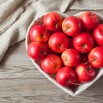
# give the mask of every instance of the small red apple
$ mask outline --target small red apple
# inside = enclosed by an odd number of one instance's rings
[[[82,13],[80,17],[81,20],[83,25],[84,29],[90,31],[94,29],[95,27],[96,29],[96,27],[99,23],[99,18],[95,13],[90,11],[85,11],[87,12]]]
[[[62,17],[59,13],[55,12],[51,12],[47,13],[45,16],[44,14],[43,22],[46,27],[51,31],[54,31],[60,28],[62,25],[63,18]]]
[[[98,47],[93,48],[90,52],[88,56],[88,60],[91,65],[97,69],[98,69],[102,67],[103,67],[103,47],[102,46],[98,46]]]
[[[44,42],[42,43],[47,42],[48,38],[49,40],[49,34],[50,36],[49,32],[45,26],[41,25],[34,25],[36,26],[32,26],[29,32],[29,36],[31,41],[34,42]]]
[[[47,50],[47,46],[44,44],[37,42],[32,42],[32,43],[28,45],[27,52],[29,56],[30,57],[35,60],[42,60],[45,56],[45,54]]]
[[[93,33],[93,35],[95,39],[97,44],[101,46],[103,46],[103,24],[101,24],[97,26]]]
[[[76,66],[80,63],[81,57],[79,53],[76,49],[67,49],[62,53],[61,58],[65,66],[71,67],[75,67]]]
[[[63,86],[73,86],[73,84],[74,84],[76,79],[76,75],[73,69],[68,67],[61,67],[63,68],[59,69],[56,75],[56,81]]]
[[[61,64],[61,60],[57,55],[53,54],[51,54],[49,55],[42,60],[41,63],[41,67],[45,72],[49,74],[53,74],[57,72],[61,67],[62,63]]]
[[[82,25],[80,20],[78,20],[80,19],[75,16],[68,16],[70,17],[65,18],[62,24],[62,28],[63,32],[69,36],[75,36],[79,34],[82,29]]]
[[[88,63],[82,63],[78,65],[75,70],[78,78],[81,83],[84,83],[89,82],[94,79],[95,75],[95,70],[93,66]]]
[[[83,53],[87,53],[88,52],[93,48],[94,44],[94,39],[92,35],[90,33],[86,32],[83,32],[78,35],[74,37],[73,42],[74,48],[78,50],[79,52]]]
[[[52,34],[49,39],[48,44],[51,50],[55,52],[56,53],[61,53],[69,47],[69,39],[68,38],[64,33],[60,32],[55,32],[57,33]]]

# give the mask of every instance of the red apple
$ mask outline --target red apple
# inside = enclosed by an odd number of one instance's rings
[[[90,52],[88,56],[88,59],[89,63],[97,69],[101,68],[102,66],[103,68],[103,47],[102,46],[98,46],[98,47],[93,48]]]
[[[69,36],[75,36],[79,34],[82,29],[82,25],[80,20],[78,20],[80,19],[74,16],[70,16],[66,18],[65,18],[62,24],[62,28],[63,32]]]
[[[46,54],[47,49],[46,45],[38,42],[33,42],[30,44],[29,45],[27,49],[27,52],[29,56],[30,57],[35,60],[42,60],[45,56],[45,52]]]
[[[93,35],[95,39],[97,44],[101,46],[103,46],[103,24],[99,24],[101,25],[98,25],[96,29],[94,30]]]
[[[76,66],[80,63],[81,57],[79,53],[76,49],[67,49],[62,53],[61,58],[65,66],[71,67],[75,67]]]
[[[59,69],[56,75],[56,81],[63,86],[71,86],[75,83],[76,77],[75,73],[73,69],[68,67],[61,67],[63,68]]]
[[[95,13],[90,11],[87,11],[83,13],[82,14],[80,17],[81,20],[83,25],[84,29],[90,31],[94,29],[95,27],[96,29],[96,27],[99,23],[99,18]]]
[[[75,70],[77,75],[80,82],[83,83],[89,82],[94,79],[95,75],[95,70],[93,66],[92,66],[88,63],[82,63],[78,65]]]
[[[53,74],[57,72],[61,67],[61,63],[62,65],[61,60],[57,55],[53,54],[51,54],[49,55],[42,60],[41,63],[41,67],[45,72],[49,74]]]
[[[48,38],[49,40],[49,34],[50,36],[49,32],[45,26],[41,25],[34,25],[36,26],[32,26],[29,32],[29,36],[31,41],[34,42],[44,42],[42,43],[47,42]]]
[[[94,39],[92,35],[90,33],[86,32],[83,32],[78,35],[74,37],[73,42],[74,48],[78,50],[79,52],[83,53],[87,53],[88,52],[93,48],[94,44]]]
[[[59,13],[55,12],[51,12],[47,13],[45,16],[44,14],[43,22],[46,27],[51,31],[54,31],[60,28],[62,25],[63,18],[62,17]]]
[[[55,52],[56,53],[61,53],[69,47],[69,39],[68,38],[64,33],[60,32],[55,32],[57,33],[52,34],[49,39],[48,44],[51,50]]]

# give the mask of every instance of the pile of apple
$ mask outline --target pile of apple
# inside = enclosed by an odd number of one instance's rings
[[[47,73],[50,74],[55,74],[55,78],[57,82],[63,86],[69,86],[80,85],[80,84],[89,82],[95,78],[97,72],[96,71],[102,67],[103,67],[103,24],[100,23],[100,18],[95,13],[90,11],[87,11],[82,13],[79,17],[73,16],[69,16],[65,18],[57,12],[50,12],[44,15],[42,20],[42,24],[33,25],[30,29],[29,32],[29,40],[30,42],[27,49],[27,54],[28,52],[29,57],[36,61],[39,61],[39,65],[40,65],[42,70]]]

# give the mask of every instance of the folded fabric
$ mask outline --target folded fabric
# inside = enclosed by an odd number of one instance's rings
[[[74,0],[73,5],[71,5],[70,9],[81,10],[102,10],[103,8],[103,0]]]

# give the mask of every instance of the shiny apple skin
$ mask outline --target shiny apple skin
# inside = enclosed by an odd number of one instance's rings
[[[29,32],[30,41],[33,42],[40,42],[44,43],[48,41],[50,34],[46,27],[42,25],[34,25],[36,26],[32,26]]]
[[[81,59],[80,53],[75,49],[67,49],[61,54],[61,58],[65,66],[71,67],[75,67],[76,66],[80,63]]]
[[[54,54],[49,54],[48,56],[44,58],[41,62],[41,67],[45,72],[49,74],[53,74],[57,73],[57,72],[61,67],[62,63],[60,58],[58,58],[60,57]]]
[[[33,42],[29,44],[27,49],[27,53],[29,57],[35,60],[41,60],[47,55],[45,55],[47,51],[47,46],[44,44],[37,42]]]
[[[79,81],[82,83],[86,83],[92,81],[94,79],[96,72],[95,74],[95,70],[93,66],[92,66],[88,63],[82,63],[78,65],[75,70]]]
[[[63,18],[59,13],[55,12],[51,12],[47,13],[45,16],[44,14],[43,21],[44,25],[51,31],[54,31],[59,29],[62,25]]]
[[[56,75],[56,81],[63,86],[73,86],[74,82],[75,83],[76,80],[76,76],[75,72],[72,68],[66,67],[61,67],[63,68],[59,69]],[[73,83],[73,84],[72,84],[72,83]]]
[[[79,34],[82,29],[82,24],[80,20],[78,20],[80,19],[75,16],[70,16],[66,18],[65,18],[62,24],[62,28],[63,32],[69,36],[72,36],[73,37]]]
[[[69,39],[64,33],[60,32],[55,32],[57,33],[52,34],[49,39],[48,44],[51,50],[55,52],[56,53],[61,53],[69,47]]]
[[[91,65],[97,69],[101,69],[99,68],[103,67],[103,47],[102,46],[98,46],[94,48],[90,51],[90,52],[88,56],[88,60]]]
[[[88,32],[81,32],[80,34],[74,37],[73,42],[74,48],[78,50],[79,52],[83,53],[87,53],[93,48],[94,44],[94,39],[92,35]]]
[[[101,24],[97,26],[93,33],[93,35],[97,44],[101,46],[103,46],[103,24]]]
[[[79,18],[81,19],[83,26],[85,30],[90,31],[96,28],[96,27],[99,23],[99,18],[95,13],[90,11],[85,11],[87,12],[82,13]]]

